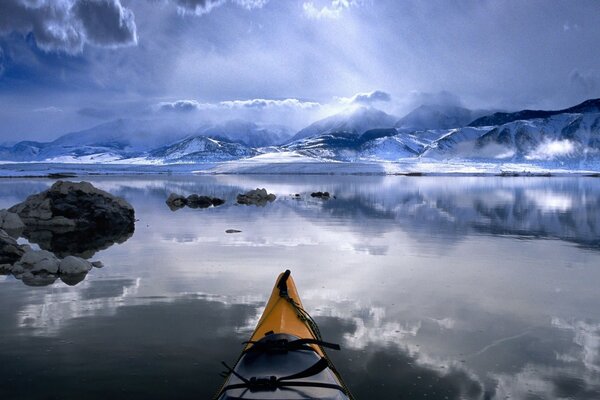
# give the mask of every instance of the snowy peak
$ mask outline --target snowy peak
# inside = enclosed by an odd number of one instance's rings
[[[412,111],[396,122],[396,128],[406,131],[411,131],[437,129],[444,129],[457,128],[465,126],[479,116],[485,115],[486,111],[475,111],[459,106],[435,105],[422,105]]]
[[[327,134],[333,134],[349,136],[359,136],[368,130],[383,128],[391,128],[395,125],[396,118],[380,110],[370,107],[361,107],[340,113],[334,115],[318,121],[299,131],[290,141],[295,141],[305,138]]]
[[[225,139],[229,141],[241,143],[247,146],[254,147],[262,147],[280,144],[291,136],[291,132],[287,127],[274,125],[259,125],[255,123],[243,120],[236,119],[227,121],[219,124],[201,128],[195,134],[209,137]]]
[[[600,113],[589,113],[581,114],[563,113],[544,118],[525,120],[518,120],[497,126],[468,127],[452,130],[438,140],[433,143],[424,151],[423,156],[437,158],[454,158],[473,159],[535,161],[585,161],[589,159],[600,157]]]
[[[479,118],[470,123],[469,126],[495,126],[504,124],[519,120],[527,120],[543,118],[548,118],[555,115],[570,113],[582,114],[591,113],[600,113],[600,99],[590,99],[572,107],[560,110],[551,111],[537,110],[524,110],[511,113],[499,112]]]
[[[203,136],[193,136],[172,144],[155,150],[150,153],[148,158],[169,162],[203,162],[224,161],[253,156],[258,153],[254,150],[242,144],[219,140]]]

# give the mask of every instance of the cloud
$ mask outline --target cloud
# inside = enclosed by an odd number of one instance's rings
[[[414,106],[428,105],[451,106],[462,106],[462,102],[460,98],[456,94],[443,90],[445,91],[433,92],[434,93],[426,92],[422,92],[414,91],[409,94],[408,102]]]
[[[347,104],[371,104],[377,102],[391,102],[391,95],[385,91],[376,90],[371,92],[365,93],[358,93],[351,97],[340,97],[336,98],[340,103]]]
[[[363,1],[359,0],[331,0],[329,5],[320,7],[315,5],[314,1],[303,2],[303,11],[305,16],[311,19],[335,19],[340,18],[343,12],[351,7],[362,5]]]
[[[72,54],[80,53],[86,43],[101,47],[107,47],[112,48],[137,44],[136,26],[133,13],[128,9],[122,6],[120,0],[40,0],[36,2],[27,2],[23,0],[1,0],[0,5],[0,35],[6,35],[15,32],[25,35],[32,33],[38,47],[45,51],[60,51]]]
[[[85,117],[88,117],[100,119],[107,119],[115,115],[115,114],[112,110],[95,108],[91,107],[85,107],[78,110],[77,113],[78,114]]]
[[[311,109],[320,107],[320,103],[300,100],[293,98],[286,99],[279,100],[271,99],[258,99],[242,100],[224,101],[219,103],[220,106],[231,108],[255,108],[259,109],[270,108],[280,108]]]
[[[285,99],[262,99],[239,100],[233,100],[223,101],[216,103],[201,103],[195,100],[179,100],[172,102],[162,102],[158,104],[158,109],[162,111],[189,112],[198,110],[217,109],[225,110],[238,109],[270,109],[274,108],[297,109],[312,109],[320,107],[320,103],[299,100],[291,98]]]
[[[572,154],[576,151],[576,147],[574,143],[568,140],[549,140],[542,143],[534,150],[525,156],[526,159],[531,160],[554,160],[552,159],[568,156]]]
[[[98,46],[111,47],[115,47],[137,43],[137,37],[135,20],[132,11],[121,6],[120,0],[80,0],[75,3],[71,10],[82,24],[83,31],[88,42]]]
[[[598,84],[597,78],[594,74],[590,72],[586,73],[582,73],[576,69],[569,74],[569,80],[572,86],[579,90],[583,91],[583,93],[587,95],[595,92],[599,85]]]
[[[54,106],[47,106],[49,107],[44,107],[35,109],[33,110],[34,112],[49,113],[53,114],[56,113],[62,113],[63,111],[62,109]]]
[[[179,12],[184,15],[189,14],[200,16],[209,13],[215,8],[225,4],[228,0],[171,0],[176,5]],[[232,3],[249,10],[263,7],[267,4],[269,0],[229,0]]]
[[[198,110],[204,107],[206,105],[201,104],[194,100],[179,100],[172,102],[162,102],[158,104],[158,109],[162,111],[173,112],[180,112],[187,113]]]

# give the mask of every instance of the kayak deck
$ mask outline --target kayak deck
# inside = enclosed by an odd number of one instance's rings
[[[223,386],[215,398],[219,400],[249,399],[258,400],[318,399],[325,400],[348,400],[352,398],[324,351],[324,347],[339,349],[339,346],[321,340],[318,328],[310,316],[304,310],[294,282],[288,270],[279,275],[278,279],[256,328],[233,369],[226,365],[228,375]]]

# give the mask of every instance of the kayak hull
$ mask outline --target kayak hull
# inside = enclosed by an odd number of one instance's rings
[[[288,270],[280,275],[255,330],[234,367],[229,369],[225,383],[215,398],[219,400],[240,400],[244,399],[261,400],[290,400],[309,399],[332,400],[350,400],[351,396],[325,352],[322,346],[339,347],[322,341],[317,326],[304,309],[294,282]]]

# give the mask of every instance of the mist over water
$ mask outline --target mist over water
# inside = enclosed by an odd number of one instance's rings
[[[330,355],[357,399],[421,398],[438,399],[506,399],[564,398],[595,399],[600,398],[600,186],[595,178],[539,178],[351,176],[158,176],[152,177],[98,177],[91,180],[94,185],[126,199],[136,208],[136,228],[132,237],[87,245],[84,253],[104,263],[105,268],[92,270],[83,281],[72,287],[58,281],[48,286],[30,287],[11,276],[0,277],[0,396],[4,398],[124,398],[209,398],[222,383],[220,361],[233,363],[258,320],[278,272],[291,269],[306,309],[316,318],[325,340],[342,344],[342,351]],[[8,207],[51,185],[51,180],[0,180],[0,208]],[[188,195],[194,193],[225,198],[226,204],[215,208],[170,210],[164,202],[171,192]],[[235,206],[235,195],[262,186],[279,197],[265,207]],[[329,191],[337,198],[326,200],[310,198],[312,191]],[[226,234],[226,229],[238,229],[242,233]]]

